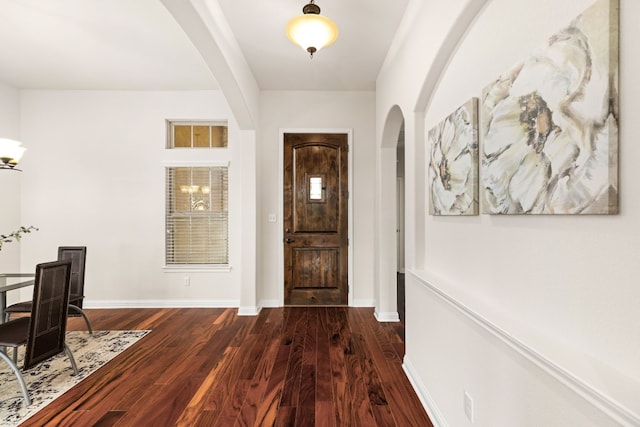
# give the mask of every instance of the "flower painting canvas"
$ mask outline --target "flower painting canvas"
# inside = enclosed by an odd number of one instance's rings
[[[478,215],[478,123],[477,112],[478,98],[473,98],[456,110],[428,132],[428,139],[430,150],[430,155],[428,171],[429,196],[430,206],[429,211],[431,215]]]
[[[482,212],[493,214],[616,214],[618,210],[618,42],[619,0],[600,0],[574,20],[569,26],[550,37],[546,45],[484,89],[482,100],[482,143],[481,184]]]

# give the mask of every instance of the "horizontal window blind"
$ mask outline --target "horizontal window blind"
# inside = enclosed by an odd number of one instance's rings
[[[211,264],[215,265],[228,264],[228,167],[224,166],[215,167],[166,167],[166,265]]]

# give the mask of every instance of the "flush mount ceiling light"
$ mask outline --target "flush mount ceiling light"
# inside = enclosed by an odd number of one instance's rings
[[[335,23],[328,18],[320,15],[320,8],[312,0],[303,7],[303,15],[298,16],[290,20],[286,27],[286,33],[288,38],[294,43],[300,46],[313,57],[314,53],[325,47],[330,45],[337,39],[338,33],[338,29]]]
[[[20,169],[14,168],[18,163],[23,155],[26,148],[22,146],[20,142],[13,140],[4,138],[0,138],[0,169],[6,169],[19,171]]]

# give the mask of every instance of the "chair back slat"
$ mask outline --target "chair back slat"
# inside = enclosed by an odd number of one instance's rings
[[[24,361],[24,369],[28,369],[38,363],[50,357],[63,351],[67,320],[67,307],[69,300],[71,264],[70,259],[40,264],[36,266],[29,335]]]
[[[83,306],[86,253],[87,249],[86,246],[62,246],[58,248],[58,260],[64,260],[68,259],[72,261],[71,268],[71,278],[70,303],[80,308]]]

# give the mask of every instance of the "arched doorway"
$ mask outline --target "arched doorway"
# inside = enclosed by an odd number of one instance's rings
[[[389,112],[382,135],[381,144],[377,151],[376,225],[376,262],[375,277],[376,285],[375,289],[376,305],[375,314],[378,321],[399,321],[397,294],[398,267],[400,263],[404,264],[404,254],[401,261],[399,254],[404,252],[404,238],[401,239],[402,252],[399,248],[399,226],[398,217],[404,218],[404,201],[400,207],[397,196],[399,191],[398,176],[399,165],[398,160],[398,144],[401,138],[404,148],[404,116],[400,108],[396,104]],[[402,167],[404,172],[404,158],[402,154]],[[404,236],[404,227],[402,227],[402,237]],[[400,189],[404,190],[404,177],[403,184]]]
[[[399,132],[396,151],[396,231],[397,237],[396,241],[397,251],[396,265],[397,275],[397,289],[396,293],[397,297],[397,310],[400,321],[404,323],[405,303],[405,294],[404,290],[405,282],[405,195],[405,158],[404,135],[404,121]]]

